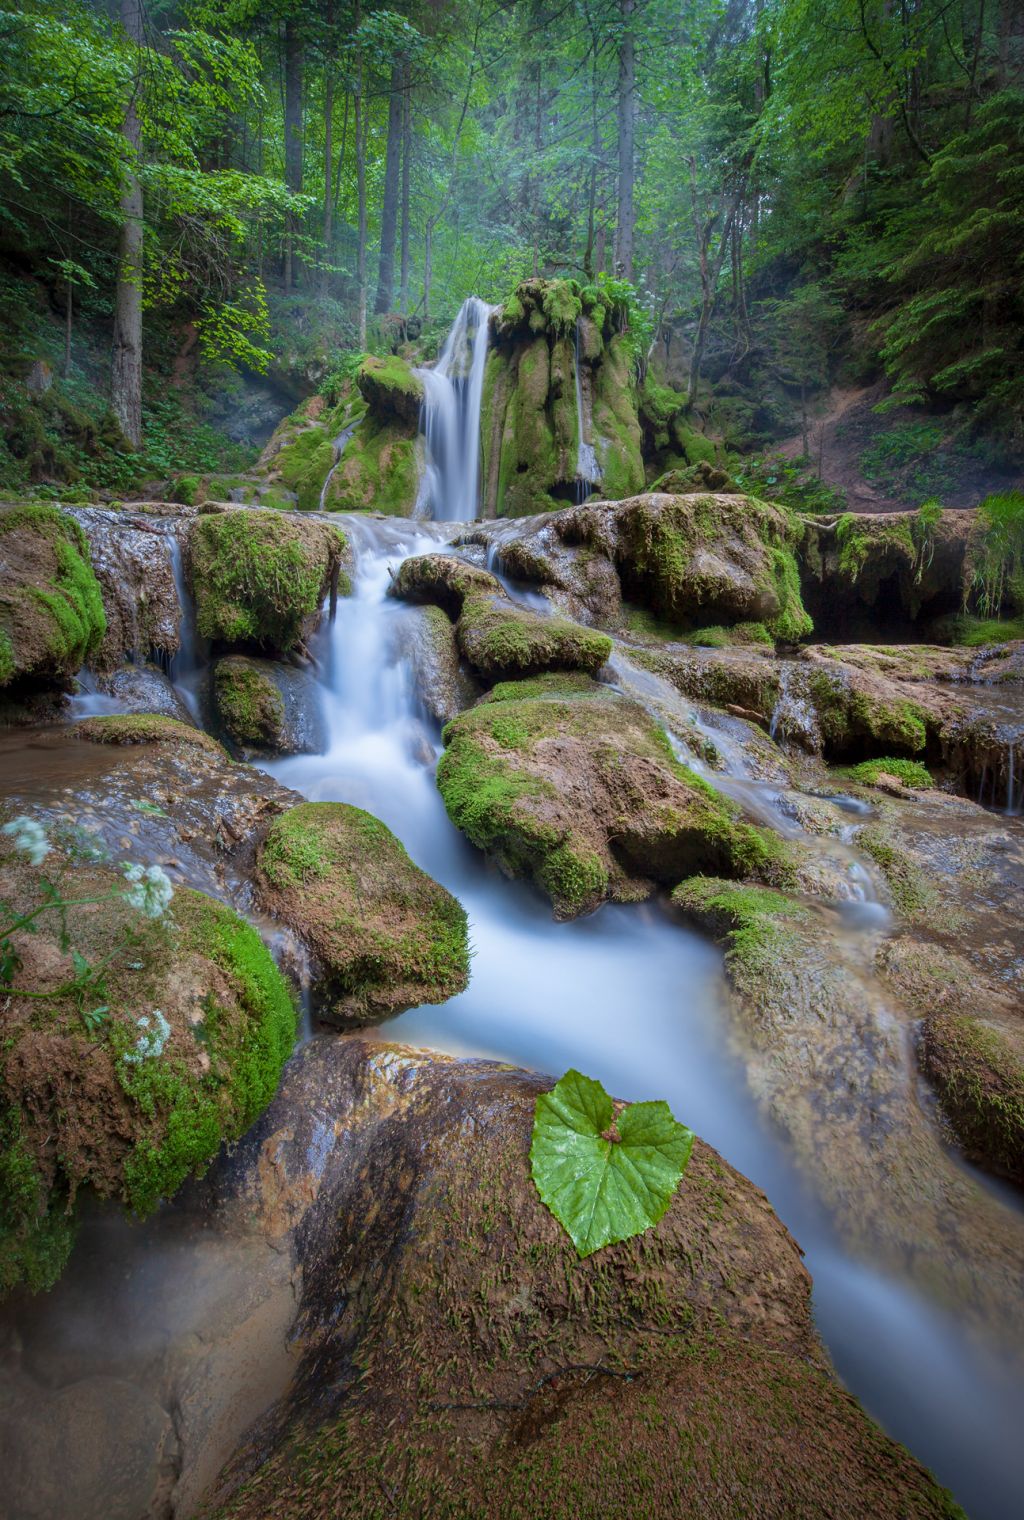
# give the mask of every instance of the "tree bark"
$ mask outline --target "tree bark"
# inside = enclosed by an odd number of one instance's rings
[[[410,188],[412,141],[411,118],[411,67],[406,63],[403,84],[402,164],[400,249],[400,309],[403,315],[408,315],[410,270]]]
[[[323,245],[321,286],[325,293],[329,279],[328,267],[332,262],[333,224],[333,192],[332,181],[333,159],[333,117],[335,84],[329,58],[326,67],[324,117],[324,189],[322,241]],[[329,48],[332,42],[334,13],[332,0],[328,0],[325,15]]]
[[[120,197],[121,224],[117,281],[115,294],[111,383],[111,404],[124,436],[133,449],[140,449],[142,442],[142,295],[144,216],[143,193],[137,170],[141,157],[141,130],[136,108],[135,93],[140,86],[137,74],[122,126],[122,133],[128,149],[128,161]],[[143,39],[141,0],[121,0],[120,19],[125,31],[134,43],[141,46]]]
[[[391,311],[394,299],[394,269],[400,183],[400,165],[403,109],[403,64],[395,62],[392,67],[390,84],[384,184],[381,217],[381,232],[377,290],[374,309],[377,314]]]
[[[354,97],[354,122],[358,215],[357,253],[358,317],[358,338],[360,350],[365,350],[367,325],[366,247],[367,239],[367,216],[365,162],[366,110],[363,94],[363,61],[361,53],[357,60],[357,67]],[[357,3],[355,17],[357,29],[361,19],[361,8]]]
[[[290,19],[285,22],[284,63],[285,110],[285,176],[287,189],[294,194],[301,194],[303,185],[303,44],[297,25]],[[301,274],[301,263],[294,246],[299,227],[298,219],[289,211],[285,251],[285,290],[290,290]]]
[[[618,94],[618,202],[614,252],[614,271],[617,276],[631,281],[633,277],[635,218],[634,192],[635,180],[634,142],[636,93],[635,46],[631,25],[636,0],[620,0],[620,14],[624,30],[619,49]]]
[[[731,235],[738,199],[732,202],[722,228],[716,253],[711,257],[711,244],[718,213],[714,214],[704,220],[701,215],[697,183],[697,167],[695,158],[691,157],[689,161],[692,206],[695,235],[699,256],[701,288],[701,307],[691,360],[688,379],[686,405],[691,406],[696,397],[707,334],[713,313],[719,280],[724,259],[731,242]]]

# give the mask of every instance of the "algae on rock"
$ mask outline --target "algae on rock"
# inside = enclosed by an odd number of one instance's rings
[[[470,973],[466,914],[456,899],[415,865],[390,830],[374,816],[344,803],[301,803],[274,821],[258,850],[257,883],[262,904],[297,931],[313,951],[320,969],[316,985],[322,998],[321,1017],[345,1026],[377,1022],[420,1003],[440,1003],[464,990]]]
[[[91,565],[87,541],[79,523],[50,505],[0,507],[0,688],[19,681],[63,682],[75,673],[103,639],[107,626],[100,587]]]

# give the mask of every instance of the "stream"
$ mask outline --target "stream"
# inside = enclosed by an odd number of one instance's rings
[[[1018,1347],[995,1325],[984,1335],[928,1286],[927,1265],[908,1258],[902,1271],[874,1264],[870,1238],[848,1245],[788,1142],[764,1117],[730,1038],[726,989],[720,952],[665,905],[607,906],[587,918],[559,924],[531,888],[504,878],[450,823],[433,778],[441,737],[418,697],[414,654],[415,609],[387,596],[392,575],[404,558],[443,547],[476,511],[480,404],[487,307],[464,308],[436,371],[427,371],[424,431],[432,464],[430,498],[435,522],[365,517],[340,518],[356,557],[352,591],[314,641],[328,741],[325,752],[265,762],[264,771],[311,800],[338,800],[364,807],[388,823],[415,862],[457,896],[468,912],[474,957],[469,988],[446,1004],[412,1009],[378,1029],[380,1037],[456,1054],[492,1057],[556,1075],[575,1065],[623,1099],[666,1098],[676,1114],[762,1189],[806,1253],[819,1329],[843,1381],[877,1420],[950,1488],[973,1520],[1006,1520],[1018,1512],[1024,1485]],[[0,1417],[21,1399],[25,1421],[53,1422],[59,1390],[77,1379],[113,1380],[135,1392],[134,1419],[153,1406],[154,1472],[188,1431],[189,1409],[209,1398],[216,1404],[219,1436],[206,1446],[172,1513],[187,1516],[242,1430],[285,1386],[294,1363],[281,1348],[233,1405],[229,1392],[258,1360],[251,1347],[236,1357],[216,1353],[217,1338],[265,1278],[264,1343],[283,1348],[291,1299],[279,1262],[205,1227],[185,1196],[140,1226],[99,1209],[89,1218],[63,1282],[20,1314],[0,1310]],[[871,897],[870,878],[847,849],[851,896],[832,913],[832,931],[860,945],[886,928],[887,914]],[[740,749],[732,753],[715,731],[727,768],[716,782],[773,827],[793,832],[775,788],[745,779]],[[668,699],[618,650],[605,677],[654,709]],[[194,714],[202,665],[189,636],[172,673]],[[193,1404],[179,1397],[169,1435],[154,1411],[165,1406],[172,1369],[185,1361]],[[57,1443],[52,1505],[30,1513],[62,1516],[57,1470],[74,1456]],[[1009,1193],[986,1184],[993,1209],[1020,1213]],[[112,1498],[94,1520],[133,1520]],[[224,1381],[216,1398],[198,1384]],[[13,1455],[0,1436],[0,1464]]]

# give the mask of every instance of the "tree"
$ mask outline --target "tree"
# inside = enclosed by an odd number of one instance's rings
[[[122,131],[125,144],[124,178],[120,200],[121,228],[114,307],[111,385],[111,405],[125,438],[132,448],[138,449],[142,442],[142,302],[144,240],[144,207],[141,180],[141,131],[136,98],[141,76],[136,72],[125,110]],[[143,43],[141,0],[120,0],[120,19],[126,36],[137,50]]]

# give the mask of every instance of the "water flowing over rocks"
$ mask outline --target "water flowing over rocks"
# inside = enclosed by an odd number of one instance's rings
[[[182,610],[174,572],[175,539],[192,518],[178,506],[145,503],[116,509],[93,507],[67,509],[86,533],[92,563],[101,587],[107,626],[103,640],[89,659],[94,669],[109,672],[126,659],[140,664],[150,660],[165,667],[178,651]]]

